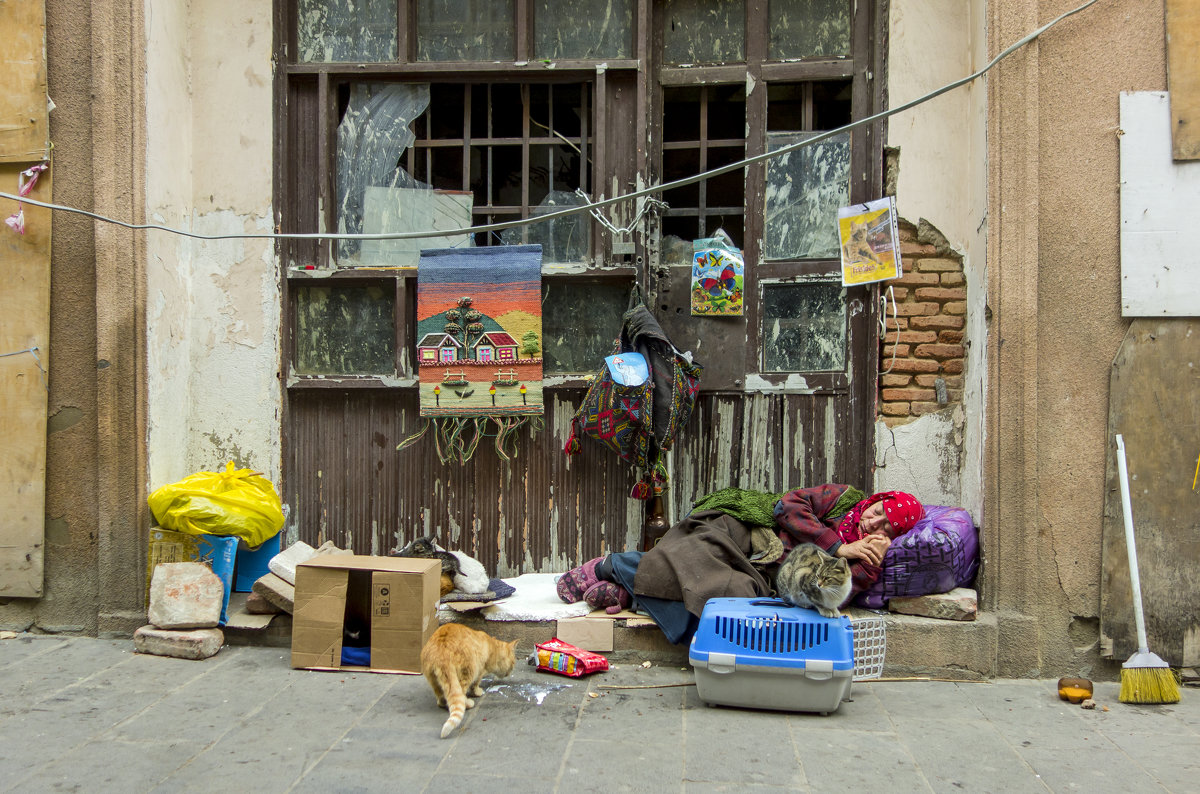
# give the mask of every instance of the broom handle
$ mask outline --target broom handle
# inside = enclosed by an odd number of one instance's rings
[[[1137,558],[1134,538],[1134,534],[1125,450],[1122,435],[1117,433],[1116,437],[1125,537],[1129,560],[1135,622],[1140,653],[1148,653],[1148,643],[1144,619]]]

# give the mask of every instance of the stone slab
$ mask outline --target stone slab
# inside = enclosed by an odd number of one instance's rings
[[[193,660],[200,660],[212,657],[218,653],[224,641],[223,634],[220,629],[208,628],[185,630],[167,630],[148,625],[138,629],[134,634],[134,645],[137,652],[147,654]]]

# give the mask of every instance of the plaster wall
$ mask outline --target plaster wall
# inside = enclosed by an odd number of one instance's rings
[[[896,488],[913,492],[929,503],[965,506],[979,523],[982,516],[982,481],[986,280],[986,84],[981,78],[888,119],[888,146],[900,150],[896,196],[899,215],[922,228],[922,241],[944,246],[962,255],[968,300],[964,344],[966,348],[962,406],[951,411],[923,416],[903,428],[888,429],[881,421],[876,428],[876,491]],[[899,106],[974,72],[982,65],[987,30],[984,0],[894,0],[889,5],[888,106]]]
[[[279,486],[281,471],[279,363],[279,273],[270,239],[202,240],[161,234],[148,264],[149,300],[147,324],[151,418],[149,436],[150,488],[165,484],[202,469],[221,470],[228,461],[260,471]],[[271,233],[272,128],[271,3],[267,0],[186,4],[148,0],[148,114],[156,133],[147,143],[148,213],[194,233],[207,235]]]
[[[188,4],[163,0],[150,0],[146,4],[146,47],[148,70],[146,77],[146,191],[147,217],[155,224],[191,231],[192,171],[193,151],[191,129],[191,55]],[[148,434],[151,446],[148,477],[151,488],[179,479],[183,462],[175,455],[156,454],[154,450],[186,450],[186,420],[192,403],[189,388],[190,323],[188,310],[192,305],[192,242],[187,238],[163,232],[146,233],[147,257],[147,369],[152,375],[148,390]]]
[[[1166,89],[1164,11],[1162,1],[1106,0],[1067,20],[993,72],[989,85],[989,157],[988,300],[994,319],[989,328],[988,351],[985,525],[1000,530],[983,536],[987,604],[998,611],[1002,652],[998,675],[1052,675],[1106,664],[1097,659],[1101,540],[1105,490],[1109,370],[1127,325],[1120,315],[1118,104],[1120,91]],[[1045,21],[1078,5],[1074,0],[1016,0],[989,5],[989,50],[994,53]]]

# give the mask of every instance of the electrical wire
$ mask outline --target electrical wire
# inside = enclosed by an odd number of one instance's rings
[[[887,306],[890,297],[893,310],[893,320],[896,324],[896,339],[893,345],[892,357],[886,369],[880,372],[881,376],[890,373],[895,362],[900,339],[900,327],[898,321],[898,309],[893,286],[889,284],[886,291],[881,291],[880,298],[882,304],[879,322],[881,339],[886,339]]]
[[[1100,0],[1088,0],[1079,6],[1062,14],[1028,34],[999,53],[979,70],[910,101],[834,129],[817,133],[801,141],[688,177],[648,187],[606,199],[602,199],[528,218],[456,229],[416,232],[364,234],[304,233],[277,233],[199,234],[156,224],[132,224],[81,209],[20,197],[0,190],[0,197],[10,199],[53,210],[79,214],[132,230],[157,230],[201,240],[252,239],[337,240],[374,240],[419,239],[496,231],[544,222],[585,212],[593,213],[600,208],[690,185],[822,142],[842,133],[877,122],[922,104],[981,77],[1009,56],[1068,18],[1085,10]]]

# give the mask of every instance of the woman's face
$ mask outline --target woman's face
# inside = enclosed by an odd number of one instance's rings
[[[859,527],[864,535],[877,534],[882,534],[890,537],[892,530],[892,526],[885,513],[882,501],[871,504],[860,515]]]

